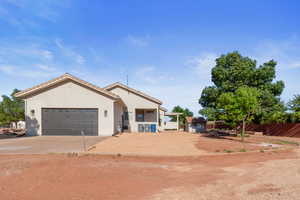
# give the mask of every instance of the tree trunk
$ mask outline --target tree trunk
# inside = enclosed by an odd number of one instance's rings
[[[244,142],[245,130],[245,119],[243,119],[242,130],[241,134],[241,138],[242,142]]]

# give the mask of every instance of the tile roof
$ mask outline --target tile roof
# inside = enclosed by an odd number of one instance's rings
[[[152,101],[161,105],[162,103],[163,102],[159,100],[146,94],[142,92],[129,87],[119,82],[118,82],[111,84],[103,88],[104,89],[109,91],[114,88],[119,87],[129,91],[133,93],[143,97],[147,99]]]
[[[81,85],[83,85],[91,89],[101,93],[115,99],[119,99],[119,96],[113,93],[99,87],[90,83],[80,79],[68,73],[63,74],[63,75],[33,87],[19,92],[15,94],[15,97],[23,98],[27,96],[48,88],[64,81],[69,80],[73,81]]]

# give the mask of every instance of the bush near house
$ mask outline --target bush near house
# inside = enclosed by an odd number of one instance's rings
[[[15,88],[10,96],[3,95],[2,97],[2,101],[0,103],[0,125],[3,126],[4,126],[11,123],[11,122],[24,121],[25,117],[24,112],[24,101],[16,98],[13,95],[20,91],[16,89]]]
[[[193,112],[192,112],[187,108],[183,108],[178,105],[179,106],[175,106],[172,111],[172,112],[181,113],[182,113],[179,117],[179,123],[180,127],[183,127],[184,128],[186,124],[186,117],[193,117]],[[177,120],[176,117],[177,116],[172,116],[171,119],[171,121],[175,121]]]

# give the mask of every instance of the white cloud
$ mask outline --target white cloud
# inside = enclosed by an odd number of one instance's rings
[[[150,37],[148,35],[143,37],[139,37],[130,35],[128,35],[125,40],[127,40],[125,41],[131,45],[139,47],[145,47],[149,45],[149,43]]]
[[[76,63],[80,65],[86,64],[85,63],[86,61],[84,57],[75,51],[74,48],[71,47],[63,44],[63,41],[61,39],[57,39],[56,38],[55,43],[60,50],[61,50],[63,54],[71,59]]]
[[[7,66],[3,65],[5,66],[0,66],[0,71],[1,71],[5,73],[10,75],[14,74],[15,69],[13,69],[15,68],[11,66]]]
[[[76,58],[76,62],[79,64],[84,64],[85,62],[85,58],[83,56],[79,55],[77,55]]]
[[[41,1],[35,0],[1,0],[0,7],[0,21],[3,21],[17,29],[22,31],[35,28],[39,28],[45,24],[41,21],[56,23],[60,18],[60,16],[64,9],[68,8],[70,4],[68,0],[39,0]]]
[[[273,59],[278,62],[278,69],[282,69],[286,70],[296,68],[300,68],[300,40],[296,37],[292,37],[285,40],[279,41],[272,41],[270,40],[262,42],[255,48],[251,54],[251,56],[252,56],[257,59],[259,65],[270,60]]]
[[[54,41],[57,46],[61,49],[64,49],[64,47],[62,43],[62,40],[60,39],[55,39],[55,41]]]
[[[144,82],[151,84],[156,84],[160,83],[164,81],[170,81],[175,79],[171,76],[166,74],[166,73],[159,71],[156,67],[149,65],[151,66],[144,66],[140,67],[136,70],[135,75],[138,79]]]
[[[53,53],[51,51],[47,50],[41,50],[40,53],[44,58],[49,60],[53,59]]]
[[[299,84],[295,84],[298,80],[300,65],[300,40],[298,36],[295,36],[279,41],[270,40],[264,41],[259,43],[254,50],[250,52],[250,57],[256,59],[259,65],[272,59],[276,61],[278,64],[276,68],[276,80],[284,80],[285,86],[282,96],[281,94],[283,100],[287,101],[291,99],[293,95],[299,93],[300,89]]]
[[[16,54],[28,56],[34,56],[39,57],[45,60],[52,60],[53,58],[54,57],[52,52],[48,50],[42,49],[41,49],[37,47],[31,46],[33,47],[29,47],[17,49],[14,50],[15,51]],[[11,49],[12,51],[13,51],[13,49]]]
[[[18,77],[33,78],[35,78],[40,77],[38,78],[45,77],[52,77],[57,75],[61,73],[60,72],[54,69],[46,68],[45,66],[41,65],[39,65],[39,69],[30,68],[25,66],[20,66],[4,65],[0,65],[0,72],[1,72],[7,75]]]
[[[193,71],[194,71],[203,78],[204,76],[204,78],[209,76],[210,78],[211,70],[215,65],[216,64],[215,61],[217,57],[217,54],[213,53],[202,53],[198,56],[192,57],[187,60],[187,65],[191,67],[192,67]]]
[[[300,68],[300,60],[296,60],[296,61],[291,62],[289,66],[292,68]]]
[[[52,72],[56,71],[56,68],[48,66],[48,65],[39,64],[38,63],[37,68],[42,70],[45,71]]]
[[[13,45],[5,44],[1,44],[0,49],[0,58],[5,58],[2,60],[8,60],[6,59],[12,58],[20,60],[22,57],[34,59],[38,60],[49,61],[53,59],[54,57],[53,52],[49,50],[43,49],[45,48],[40,48],[39,45],[32,44],[28,45],[29,44],[25,44],[19,45],[21,44]]]
[[[152,84],[157,82],[155,78],[154,80],[154,78],[150,76],[150,73],[153,73],[155,70],[156,69],[152,66],[145,66],[147,67],[142,67],[137,70],[136,72],[136,76],[140,79],[146,81],[144,82],[152,83]]]
[[[165,107],[170,111],[176,106],[178,105],[182,107],[190,109],[194,114],[196,117],[198,114],[199,109],[200,111],[200,104],[199,106],[198,100],[201,94],[202,87],[204,87],[204,85],[200,84],[193,84],[193,82],[188,80],[184,81],[185,80],[179,80],[174,82],[170,82],[167,84],[161,85],[137,84],[135,87],[140,90],[150,95],[159,99],[163,102],[163,107]]]

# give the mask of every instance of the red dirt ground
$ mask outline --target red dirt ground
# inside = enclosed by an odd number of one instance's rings
[[[256,136],[252,135],[249,137],[245,137],[244,142],[242,142],[240,137],[233,137],[227,136],[221,137],[201,136],[200,138],[195,145],[198,149],[203,150],[209,152],[219,152],[223,153],[227,151],[237,152],[244,151],[254,151],[269,150],[279,148],[286,148],[298,146],[299,145],[297,145],[300,141],[298,138],[291,138],[271,136]],[[261,143],[268,144],[272,144],[279,145],[279,147],[264,146],[260,146]]]
[[[0,155],[0,195],[1,199],[10,200],[64,200],[94,200],[98,199],[113,200],[120,199],[124,200],[145,199],[153,200],[164,199],[219,199],[216,195],[221,194],[220,199],[240,199],[239,194],[234,191],[228,193],[229,189],[214,191],[213,187],[218,187],[218,181],[230,181],[231,184],[240,184],[241,179],[246,184],[255,181],[254,178],[255,169],[260,169],[256,173],[261,172],[262,163],[279,160],[286,162],[290,159],[298,159],[298,155],[291,150],[287,150],[278,152],[253,153],[248,153],[192,157],[135,157],[88,155],[83,155],[79,156],[70,154],[66,155]],[[280,189],[268,186],[260,188],[256,188],[256,184],[253,185],[247,191],[250,198],[254,191],[266,192],[278,192]],[[251,176],[244,174],[237,178],[237,172],[241,174],[240,170],[248,170],[249,167],[253,169]],[[200,196],[207,193],[205,197]],[[197,192],[201,188],[201,193]]]

